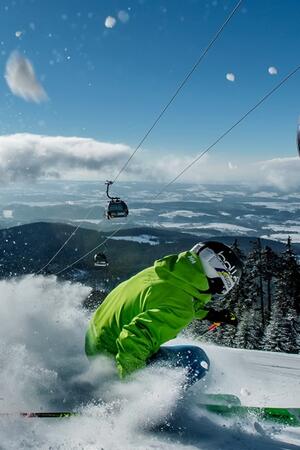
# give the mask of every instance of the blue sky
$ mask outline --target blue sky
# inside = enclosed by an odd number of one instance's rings
[[[229,0],[147,0],[140,1],[61,0],[17,0],[0,2],[0,52],[1,70],[4,75],[7,60],[12,51],[17,50],[31,61],[49,99],[42,103],[27,102],[11,93],[4,78],[1,77],[0,88],[2,99],[0,107],[1,134],[25,133],[86,137],[105,142],[122,143],[134,148],[161,108],[165,104],[237,1]],[[300,34],[299,30],[300,2],[296,0],[244,0],[243,4],[199,68],[144,145],[155,158],[162,154],[189,155],[200,151],[236,120],[287,73],[299,63]],[[296,156],[295,134],[300,108],[300,72],[213,151],[216,155],[233,160],[254,160]],[[130,19],[124,24],[119,19],[113,28],[107,29],[104,24],[107,15],[117,18],[119,11],[125,11]],[[267,72],[270,65],[278,68],[278,75],[272,76]],[[232,71],[236,77],[235,82],[227,81],[224,75]],[[18,31],[23,32],[19,38],[14,34]]]

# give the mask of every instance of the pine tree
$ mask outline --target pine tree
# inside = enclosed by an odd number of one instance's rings
[[[263,289],[263,275],[262,268],[263,270],[262,259],[262,251],[260,238],[253,242],[253,249],[248,255],[245,266],[245,277],[247,278],[248,288],[248,293],[247,295],[250,301],[249,308],[252,304],[256,308],[260,307],[262,327],[264,328],[265,324],[264,292]]]
[[[236,347],[240,348],[253,349],[260,349],[261,345],[262,331],[262,325],[260,311],[253,309],[244,308],[243,313],[241,319],[239,323],[234,342]]]
[[[282,264],[281,275],[284,279],[285,285],[285,289],[284,293],[285,303],[292,308],[296,309],[297,313],[300,314],[300,267],[298,263],[294,252],[292,246],[291,238],[289,237],[286,245],[286,249],[282,256]]]
[[[219,342],[223,345],[229,347],[236,347],[235,340],[237,329],[235,326],[229,325],[223,325],[221,330],[217,330],[219,333]]]
[[[267,326],[263,342],[263,350],[291,353],[299,353],[299,337],[293,325],[296,313],[290,306],[286,312],[284,305],[280,301],[276,301],[273,308],[269,325]]]
[[[298,353],[300,353],[300,330],[299,321],[293,324],[297,334],[296,343],[297,343]]]
[[[273,293],[272,284],[273,280],[280,274],[281,264],[280,265],[281,260],[279,256],[267,245],[262,251],[262,257],[261,261],[262,265],[262,273],[263,279],[266,284],[267,304],[267,312],[268,312],[267,316],[269,317],[272,307],[272,291]]]
[[[226,298],[221,301],[216,302],[214,306],[217,309],[228,309],[234,313],[240,321],[245,310],[249,310],[250,311],[252,307],[252,286],[253,282],[252,267],[252,263],[247,263],[248,259],[240,281]],[[224,324],[213,332],[206,335],[206,339],[217,344],[219,344],[231,347],[237,347],[236,337],[237,329],[236,327]],[[246,259],[239,249],[236,240],[232,247],[241,258]],[[241,344],[242,348],[245,345]]]
[[[300,353],[300,268],[289,237],[284,254],[278,255],[269,247],[262,249],[260,240],[255,241],[252,250],[248,255],[246,259],[242,276],[240,282],[225,299],[213,301],[211,305],[214,309],[228,309],[234,312],[240,321],[237,328],[227,325],[223,325],[214,331],[206,334],[203,339],[218,344],[233,347]],[[206,321],[200,326],[194,327],[195,334],[200,335],[206,330],[209,325]],[[232,247],[239,256],[245,259],[240,251],[236,240]]]
[[[238,239],[235,239],[232,245],[231,246],[231,247],[237,255],[242,261],[245,260],[245,255],[240,248],[238,243]]]
[[[274,300],[270,321],[265,331],[263,342],[263,347],[265,350],[280,351],[291,353],[298,353],[299,349],[299,334],[295,326],[298,318],[297,313],[300,303],[300,269],[293,251],[290,236],[286,245],[286,249],[283,253],[275,266],[274,273],[278,269],[276,274],[277,278],[274,283],[275,287],[273,296]]]

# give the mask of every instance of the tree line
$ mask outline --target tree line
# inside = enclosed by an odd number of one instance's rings
[[[300,265],[297,257],[293,250],[291,239],[287,241],[285,251],[279,254],[273,251],[269,246],[263,247],[259,238],[252,242],[252,248],[247,256],[242,253],[236,240],[233,245],[234,249],[245,262],[244,270],[239,284],[232,292],[230,296],[222,301],[214,301],[213,307],[217,309],[227,308],[236,314],[238,321],[238,326],[223,325],[214,331],[205,334],[204,340],[231,347],[292,353],[300,353]],[[195,321],[192,326],[192,331],[199,336],[207,330],[207,322]]]

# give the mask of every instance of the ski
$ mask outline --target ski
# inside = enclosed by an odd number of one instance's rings
[[[229,394],[206,394],[201,397],[197,403],[199,407],[204,409],[209,412],[224,416],[224,417],[254,415],[261,419],[271,421],[285,425],[300,427],[300,408],[259,407],[255,406],[248,406],[242,405],[240,400],[237,396]],[[40,412],[4,412],[0,413],[0,417],[7,417],[14,416],[26,418],[68,418],[82,415],[82,413],[74,411],[56,411]]]
[[[256,416],[261,419],[268,420],[285,425],[300,427],[300,408],[286,408],[264,407],[260,407],[237,405],[213,404],[199,403],[198,406],[205,409],[209,412],[227,417],[236,416],[245,416],[251,414]],[[68,418],[81,415],[82,414],[72,411],[59,411],[57,412],[14,412],[0,413],[0,417],[8,417],[15,416],[25,418]]]
[[[201,397],[198,406],[204,408],[208,411],[214,413],[224,416],[238,416],[255,415],[261,419],[274,421],[274,422],[292,426],[300,426],[300,408],[263,407],[249,406],[242,405],[240,400],[237,396],[229,394],[206,394]]]
[[[60,411],[58,412],[5,412],[0,413],[0,417],[7,417],[16,416],[26,418],[66,418],[80,415],[81,414],[73,411]]]
[[[300,408],[287,408],[265,407],[260,407],[237,405],[230,406],[226,405],[214,405],[210,404],[208,405],[202,404],[208,411],[219,414],[225,416],[243,415],[254,414],[263,419],[270,420],[287,425],[294,426],[300,426]]]

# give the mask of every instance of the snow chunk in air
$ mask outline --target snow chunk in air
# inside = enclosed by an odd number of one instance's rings
[[[276,67],[272,66],[271,65],[268,69],[268,73],[271,75],[277,75],[278,73],[278,69]]]
[[[110,16],[108,16],[107,18],[106,16],[105,22],[105,26],[106,28],[110,28],[110,29],[114,27],[116,24],[116,19],[114,17]]]
[[[235,75],[232,73],[227,73],[226,75],[226,79],[229,81],[234,82],[235,80]]]
[[[39,103],[48,99],[47,95],[44,89],[37,79],[34,70],[33,66],[29,60],[16,51],[14,51],[10,56],[6,64],[5,79],[10,89],[13,94],[24,99],[25,100]]]

